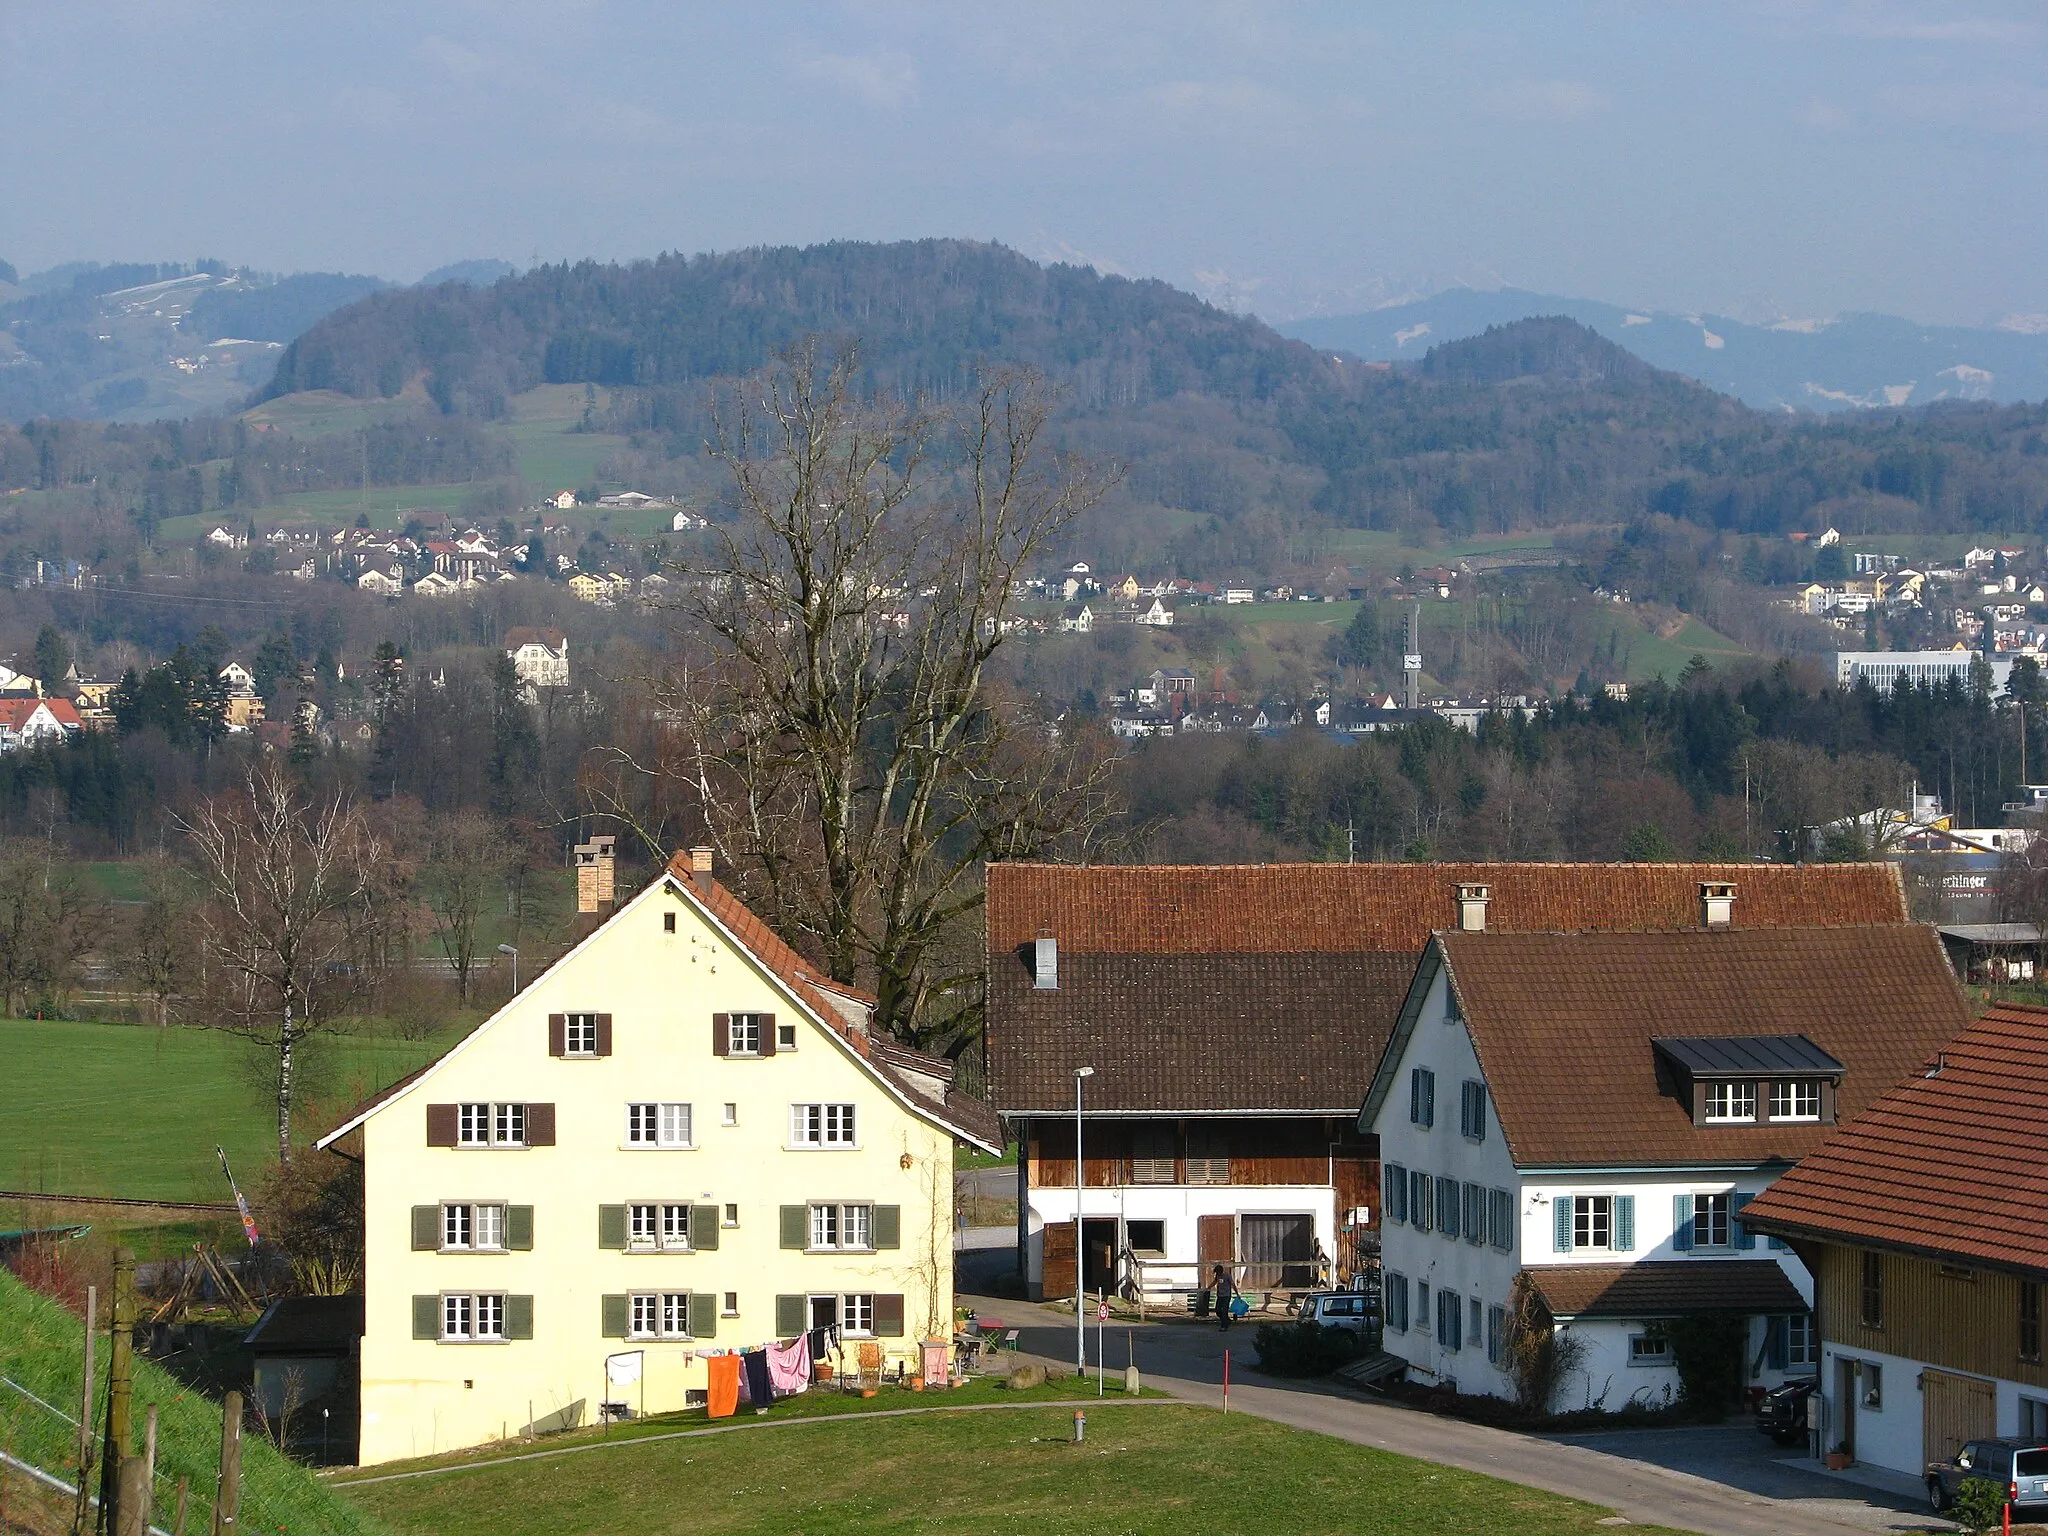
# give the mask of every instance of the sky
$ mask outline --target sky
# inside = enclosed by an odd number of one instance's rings
[[[1274,320],[1359,310],[1464,282],[1754,320],[1876,310],[1931,323],[1981,325],[2048,307],[2048,7],[1835,0],[1546,4],[1007,3],[622,4],[596,0],[351,0],[346,4],[0,0],[0,255],[26,273],[67,260],[224,260],[268,270],[351,270],[407,281],[453,259],[620,259],[763,244],[959,235],[1173,283]]]

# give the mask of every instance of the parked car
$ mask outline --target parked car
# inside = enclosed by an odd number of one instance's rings
[[[1301,1299],[1296,1314],[1298,1321],[1374,1333],[1380,1328],[1380,1318],[1377,1299],[1363,1292],[1317,1292]]]
[[[1818,1389],[1817,1378],[1792,1379],[1764,1393],[1755,1411],[1757,1428],[1780,1445],[1789,1447],[1804,1444],[1808,1433],[1808,1404]]]
[[[2004,1486],[2006,1500],[2015,1514],[2048,1512],[2048,1445],[2022,1440],[1979,1440],[1966,1443],[1953,1461],[1928,1463],[1925,1479],[1931,1506],[1938,1513],[1950,1508],[1966,1480],[1981,1480]]]

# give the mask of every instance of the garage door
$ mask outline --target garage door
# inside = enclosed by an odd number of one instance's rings
[[[1245,1265],[1240,1282],[1246,1290],[1306,1288],[1314,1282],[1314,1219],[1308,1215],[1245,1215],[1239,1219]]]
[[[1924,1459],[1931,1461],[1951,1461],[1966,1441],[1995,1438],[1995,1385],[1990,1381],[1929,1369],[1922,1376]]]

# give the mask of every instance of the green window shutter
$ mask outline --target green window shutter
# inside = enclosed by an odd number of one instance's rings
[[[874,1331],[878,1337],[901,1338],[905,1331],[905,1297],[900,1294],[877,1294],[874,1298]]]
[[[802,1295],[777,1295],[776,1300],[776,1333],[778,1338],[792,1338],[806,1331],[806,1298]]]
[[[895,1205],[878,1205],[873,1207],[872,1218],[872,1235],[873,1245],[877,1250],[900,1248],[900,1207]]]
[[[530,1205],[509,1205],[507,1209],[506,1238],[508,1249],[516,1251],[531,1251],[534,1246],[534,1207]]]
[[[780,1208],[780,1246],[784,1249],[802,1250],[807,1246],[808,1208],[803,1205],[785,1205]]]
[[[1633,1195],[1619,1195],[1614,1197],[1613,1208],[1613,1249],[1618,1252],[1632,1252],[1634,1245],[1634,1208],[1635,1200]]]
[[[600,1205],[598,1209],[598,1246],[603,1249],[623,1250],[626,1244],[626,1212],[623,1204],[615,1205]]]
[[[1673,1248],[1679,1251],[1687,1251],[1693,1249],[1693,1195],[1681,1193],[1673,1196]]]
[[[511,1340],[529,1340],[533,1338],[533,1321],[534,1299],[531,1295],[508,1295],[505,1300],[505,1337]]]
[[[1383,1220],[1395,1223],[1405,1223],[1407,1216],[1407,1171],[1400,1165],[1388,1164],[1383,1170]]]
[[[1555,1223],[1554,1238],[1554,1252],[1569,1253],[1573,1248],[1573,1201],[1571,1196],[1559,1195],[1553,1201]]]
[[[1741,1212],[1755,1196],[1744,1193],[1735,1193],[1731,1201],[1731,1224],[1735,1248],[1743,1250],[1753,1250],[1756,1245],[1756,1235],[1741,1223]]]
[[[690,1334],[697,1339],[709,1339],[715,1337],[717,1331],[718,1299],[714,1292],[691,1292],[687,1306],[687,1324]]]
[[[436,1204],[411,1207],[411,1246],[414,1251],[430,1251],[438,1249],[440,1234],[440,1208]]]
[[[714,1251],[718,1249],[720,1240],[720,1207],[714,1204],[701,1204],[691,1206],[690,1223],[690,1238],[693,1249],[700,1251]]]
[[[606,1294],[601,1297],[601,1337],[624,1339],[629,1330],[629,1297],[624,1294]]]
[[[437,1340],[440,1336],[441,1314],[441,1301],[439,1295],[414,1295],[413,1300],[413,1339],[418,1340]]]

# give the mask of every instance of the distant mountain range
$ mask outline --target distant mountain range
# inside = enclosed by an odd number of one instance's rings
[[[1766,327],[1711,315],[1677,315],[1514,289],[1455,289],[1367,313],[1281,322],[1274,329],[1325,350],[1345,352],[1367,360],[1419,360],[1433,347],[1523,319],[1542,316],[1568,316],[1660,368],[1686,375],[1756,407],[1820,412],[1924,405],[1943,400],[2033,401],[2048,399],[2048,316],[2017,317],[1998,329],[1925,326],[1881,314],[1850,314],[1826,321],[1785,320]]]

